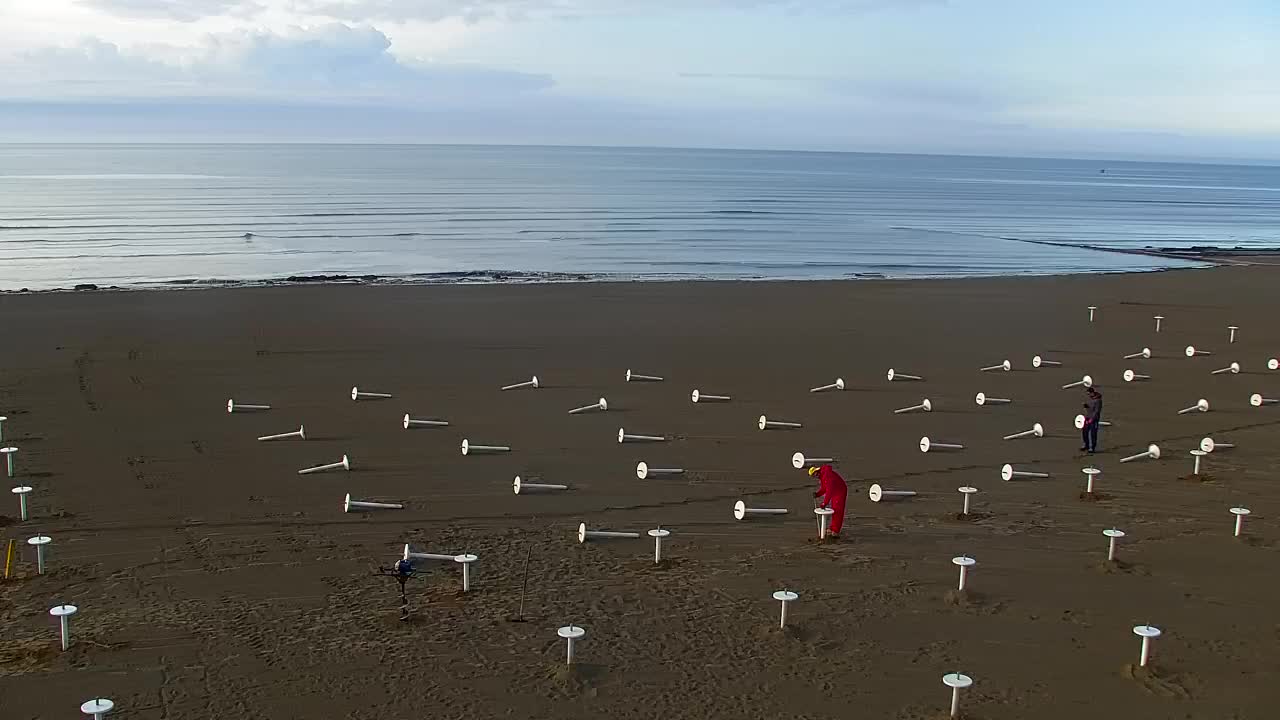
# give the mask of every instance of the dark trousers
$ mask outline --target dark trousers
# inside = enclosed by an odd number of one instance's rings
[[[1082,431],[1082,438],[1084,448],[1089,451],[1095,451],[1097,447],[1098,431],[1100,425],[1100,421],[1094,421],[1085,425]]]

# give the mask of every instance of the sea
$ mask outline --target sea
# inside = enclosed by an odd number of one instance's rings
[[[577,147],[299,144],[4,144],[0,146],[0,290],[49,289],[87,285],[152,288],[355,279],[366,282],[522,282],[599,280],[914,278],[1146,271],[1197,265],[1195,261],[1107,251],[1203,247],[1267,249],[1280,248],[1280,168],[1275,166],[922,155]]]

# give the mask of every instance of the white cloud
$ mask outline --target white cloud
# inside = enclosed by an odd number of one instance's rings
[[[71,45],[30,51],[18,55],[9,68],[0,67],[0,91],[12,97],[51,98],[182,96],[269,96],[276,99],[296,98],[346,100],[392,99],[409,106],[444,100],[510,96],[549,88],[554,82],[547,76],[466,65],[407,61],[392,55],[389,37],[374,27],[333,23],[312,27],[295,27],[278,32],[242,30],[206,35],[201,42],[186,46],[157,44],[130,50],[93,37]]]
[[[121,52],[137,55],[205,45],[209,35],[224,35],[238,31],[286,34],[293,28],[323,26],[338,21],[332,17],[310,14],[297,8],[295,0],[0,0],[0,63],[26,51],[77,45],[87,35],[118,46]],[[412,21],[374,23],[393,40],[392,53],[399,57],[437,57],[495,29],[495,23],[475,24],[457,18],[435,22]],[[341,20],[348,25],[370,24],[363,18]]]
[[[129,18],[149,18],[173,20],[181,22],[193,22],[204,18],[225,16],[250,17],[264,10],[265,6],[256,0],[82,0],[82,4],[117,16]]]
[[[443,20],[462,19],[469,22],[580,17],[697,10],[741,10],[774,9],[792,13],[833,13],[864,12],[914,6],[944,4],[947,0],[288,0],[268,4],[303,16],[326,17],[356,22],[378,20],[439,22]],[[251,16],[262,10],[267,0],[117,0],[82,0],[85,4],[114,15],[125,17],[162,18],[190,21],[201,18],[232,15]]]

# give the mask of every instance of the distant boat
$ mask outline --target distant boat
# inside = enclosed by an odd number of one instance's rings
[[[1100,174],[1104,174],[1106,173],[1106,169],[1104,168],[1099,170]]]

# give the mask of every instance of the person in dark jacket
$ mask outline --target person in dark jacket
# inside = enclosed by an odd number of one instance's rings
[[[1087,401],[1082,405],[1085,409],[1084,418],[1084,426],[1082,430],[1083,445],[1081,450],[1093,454],[1097,448],[1099,428],[1101,424],[1103,404],[1102,393],[1095,387],[1088,387],[1086,391]]]
[[[830,517],[829,536],[834,539],[838,539],[844,520],[847,492],[847,485],[841,476],[828,464],[824,464],[819,467],[809,467],[808,472],[810,476],[816,476],[819,482],[819,489],[813,496],[818,499],[819,507],[830,508],[835,513]]]

